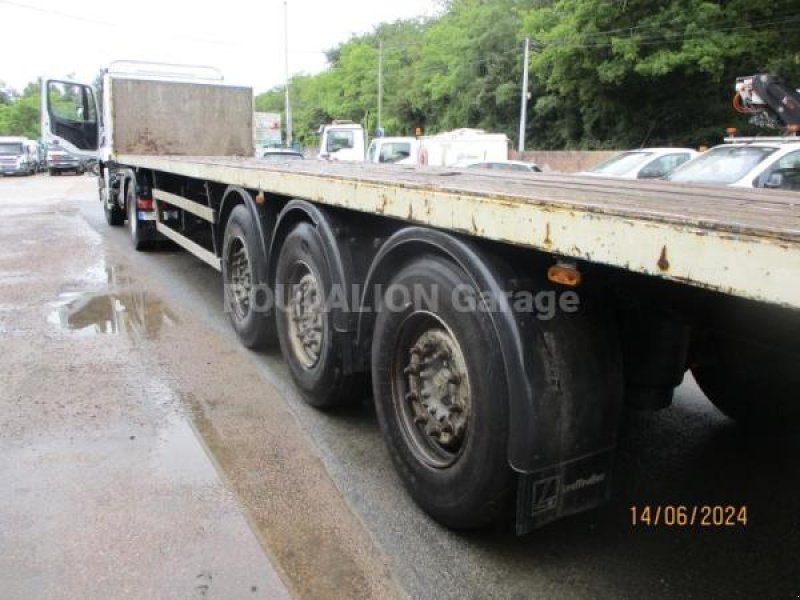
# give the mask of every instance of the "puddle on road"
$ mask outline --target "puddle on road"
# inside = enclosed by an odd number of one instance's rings
[[[71,292],[61,294],[53,310],[48,316],[49,322],[65,330],[75,331],[85,335],[112,334],[123,334],[143,338],[157,338],[163,326],[172,326],[179,321],[160,299],[145,291],[127,291],[117,293],[111,292]]]

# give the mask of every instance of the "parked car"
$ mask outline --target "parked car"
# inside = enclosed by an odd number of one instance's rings
[[[86,165],[85,160],[72,154],[60,146],[51,145],[48,149],[47,154],[47,167],[49,175],[59,175],[64,172],[71,171],[81,176],[86,171]]]
[[[451,165],[455,168],[478,169],[487,169],[497,171],[536,172],[541,172],[542,170],[539,166],[532,162],[512,160],[495,160],[493,161],[464,161]]]
[[[800,191],[800,138],[796,141],[760,141],[727,143],[713,148],[675,170],[666,178],[671,181],[698,184],[725,185],[748,188],[774,188]]]
[[[367,151],[366,157],[366,161],[372,163],[397,164],[405,164],[416,165],[418,160],[419,144],[418,140],[413,137],[384,137],[373,139]]]
[[[663,178],[679,166],[697,156],[698,152],[688,148],[646,148],[622,152],[586,171],[579,173],[582,175],[612,177],[630,179],[650,179]]]
[[[285,148],[265,148],[262,152],[259,158],[272,161],[302,160],[304,157],[302,153],[296,150]]]
[[[35,174],[38,168],[38,157],[32,145],[35,142],[23,137],[0,137],[0,174],[7,175],[25,174],[30,175]]]

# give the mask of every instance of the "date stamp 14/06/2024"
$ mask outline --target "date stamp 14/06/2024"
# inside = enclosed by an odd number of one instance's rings
[[[630,522],[633,527],[682,527],[721,528],[746,527],[748,523],[748,509],[746,505],[690,505],[669,504],[665,505],[634,505],[629,508]]]

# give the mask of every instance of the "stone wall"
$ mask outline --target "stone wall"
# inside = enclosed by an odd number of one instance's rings
[[[539,151],[534,150],[524,152],[521,159],[519,152],[511,151],[510,158],[516,160],[522,160],[534,162],[541,167],[543,171],[570,172],[574,172],[586,170],[615,155],[620,151]]]

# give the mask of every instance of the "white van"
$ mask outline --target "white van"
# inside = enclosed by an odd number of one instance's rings
[[[371,143],[368,149],[366,157],[366,162],[373,163],[416,165],[418,163],[419,143],[417,139],[413,137],[387,137],[383,138],[375,138]]]
[[[421,138],[418,156],[417,164],[425,166],[452,166],[458,163],[485,161],[504,161],[508,159],[509,141],[505,134],[493,134],[477,129],[459,129],[453,131]]]

